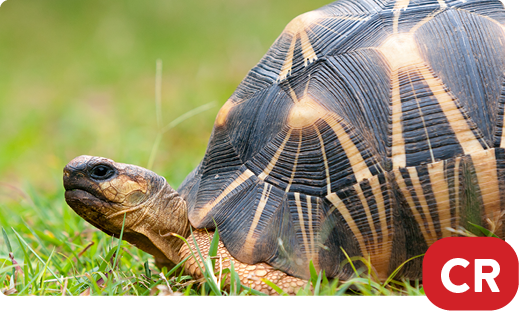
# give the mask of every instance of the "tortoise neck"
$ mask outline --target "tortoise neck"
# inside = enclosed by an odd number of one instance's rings
[[[131,226],[135,232],[140,234],[139,239],[135,238],[130,234],[124,238],[146,252],[153,254],[159,267],[165,266],[169,267],[180,262],[179,252],[185,241],[175,236],[178,235],[185,238],[190,234],[190,227],[186,203],[182,197],[161,177],[163,184],[159,189],[155,198],[149,204],[147,215],[140,224]]]

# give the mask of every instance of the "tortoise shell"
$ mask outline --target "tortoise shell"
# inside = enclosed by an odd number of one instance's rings
[[[347,278],[353,271],[345,261],[347,256],[368,258],[379,276],[384,277],[409,258],[422,254],[437,239],[458,234],[450,230],[461,226],[474,231],[473,224],[493,229],[503,238],[505,161],[504,95],[505,90],[504,67],[505,45],[504,9],[501,2],[488,0],[346,0],[336,2],[293,19],[258,64],[250,71],[234,93],[219,111],[204,159],[182,184],[179,191],[187,202],[190,222],[196,228],[218,228],[226,248],[239,260],[249,263],[266,262],[295,276],[308,277],[310,260],[329,277]],[[421,259],[404,265],[401,275],[413,278],[421,275]]]

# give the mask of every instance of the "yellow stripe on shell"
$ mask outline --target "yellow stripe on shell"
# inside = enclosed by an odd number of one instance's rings
[[[403,136],[402,113],[402,102],[401,102],[399,85],[398,72],[394,71],[391,75],[392,108],[392,160],[393,168],[395,169],[406,166],[406,162],[405,141]]]
[[[442,81],[438,78],[434,77],[430,70],[425,65],[418,68],[419,72],[437,100],[454,133],[465,154],[471,154],[483,151],[483,147],[470,128],[466,119],[452,98],[445,89]]]
[[[300,33],[301,43],[302,52],[304,59],[304,65],[307,66],[314,62],[314,61],[318,59],[318,58],[311,44],[306,32],[304,31]]]
[[[279,75],[278,80],[279,81],[284,79],[291,74],[291,70],[293,63],[293,58],[295,46],[296,44],[297,36],[293,36],[290,46],[286,55],[286,57],[282,67]]]
[[[427,225],[426,224],[426,229],[430,234],[430,241],[427,241],[429,247],[433,243],[438,239],[436,233],[436,228],[434,224],[433,219],[430,213],[430,209],[423,191],[422,184],[419,179],[419,177],[416,168],[412,167],[407,169],[409,169],[409,176],[418,199],[418,201],[423,210]]]
[[[393,27],[393,31],[394,33],[398,33],[398,27],[400,14],[402,9],[406,9],[408,6],[410,1],[408,0],[397,0],[393,9],[394,13]]]
[[[459,178],[459,174],[461,158],[456,158],[455,162],[454,171],[454,184],[455,192],[454,190],[455,202],[455,215],[457,219],[458,222],[453,225],[459,225],[460,209],[460,188],[459,184],[460,184]]]
[[[319,269],[318,259],[315,250],[315,241],[313,229],[313,223],[312,223],[314,218],[313,213],[313,207],[311,201],[311,197],[308,195],[306,195],[307,204],[308,212],[308,226],[310,234],[311,254],[311,258],[309,259],[313,260],[314,266]]]
[[[411,193],[405,182],[405,180],[399,170],[395,170],[396,177],[396,181],[408,204],[411,210],[416,221],[420,228],[425,240],[429,246],[436,240],[435,232],[431,231],[429,226],[432,225],[432,220],[428,211],[428,207],[426,204],[425,198],[423,196],[423,192],[414,187],[417,185],[421,186],[418,181],[416,170],[413,168],[407,168],[412,181],[413,186],[412,188],[415,192],[418,198],[423,211],[426,221],[425,223],[422,218],[420,213],[416,207]]]
[[[299,141],[296,156],[295,154],[295,158],[291,176],[285,191],[286,193],[289,192],[290,188],[291,185],[294,179],[295,174],[298,163],[298,159],[300,152],[302,140],[302,130],[300,130],[299,135]]]
[[[307,238],[307,234],[304,220],[302,211],[302,207],[300,199],[300,193],[294,193],[295,200],[297,207],[300,228],[302,233],[304,246],[305,247],[306,255],[307,259],[309,260],[311,256],[309,246],[309,242]]]
[[[332,114],[324,119],[327,123],[334,131],[345,153],[348,158],[352,168],[357,181],[359,182],[366,178],[369,178],[373,176],[361,154],[358,149],[337,119]]]
[[[386,210],[380,183],[377,175],[369,179],[369,181],[378,210],[378,215],[380,222],[382,234],[382,241],[381,245],[378,245],[378,253],[371,258],[371,262],[376,270],[379,278],[386,278],[392,251],[392,247],[393,237],[391,232],[389,232],[386,216]],[[392,224],[392,213],[391,215],[391,226]]]
[[[268,165],[264,170],[259,176],[260,179],[263,180],[268,176],[275,166],[281,154],[284,149],[286,144],[289,139],[291,134],[291,130],[289,130],[286,136],[281,145],[277,150],[275,154],[271,160],[270,161]]]
[[[238,177],[231,183],[226,187],[224,191],[220,193],[218,197],[209,203],[205,205],[197,211],[197,216],[200,222],[214,207],[230,193],[246,181],[252,176],[254,176],[254,173],[247,169]]]
[[[316,22],[326,16],[321,11],[315,10],[300,15],[293,19],[285,28],[281,36],[284,34],[288,34],[292,37],[289,49],[288,49],[284,63],[279,74],[278,81],[285,79],[290,74],[293,62],[297,37],[300,37],[302,52],[304,59],[304,65],[306,66],[314,62],[318,58],[307,35],[308,28],[312,25],[318,24]]]
[[[326,196],[326,197],[340,213],[350,228],[359,244],[360,249],[363,257],[367,258],[369,255],[367,248],[365,244],[364,238],[360,230],[345,205],[335,192],[333,193]]]
[[[267,203],[272,187],[272,186],[264,182],[264,188],[252,222],[248,233],[246,237],[243,249],[246,255],[252,255],[256,241],[253,237],[254,233],[264,209]]]
[[[387,60],[392,70],[397,70],[403,67],[420,63],[424,63],[422,58],[416,41],[412,33],[401,33],[391,35],[377,48]]]
[[[436,201],[437,211],[439,218],[442,235],[442,237],[447,237],[451,236],[451,232],[446,228],[452,227],[451,222],[450,205],[449,188],[447,179],[452,179],[447,177],[446,176],[446,171],[444,167],[444,161],[428,164],[428,171],[431,184],[432,193]]]
[[[323,157],[325,171],[327,183],[327,194],[330,194],[331,192],[331,184],[329,170],[328,162],[327,158],[324,144],[323,139],[317,126],[315,125],[313,125],[318,137],[320,141],[321,149]]]
[[[417,98],[416,91],[414,87],[414,85],[410,76],[410,72],[407,72],[408,77],[409,79],[409,83],[411,87],[416,103],[418,110],[418,112],[421,118],[426,138],[426,140],[431,158],[431,162],[435,162],[434,154],[433,151],[428,131],[426,125],[422,110],[419,102]]]
[[[494,221],[502,211],[498,177],[497,176],[497,162],[495,156],[495,149],[489,149],[482,152],[471,155],[478,182],[480,189],[480,191],[484,206],[484,210],[486,217]]]
[[[375,244],[374,246],[370,246],[369,249],[372,254],[372,255],[376,255],[376,244],[377,240],[376,236],[376,232],[373,219],[371,214],[370,209],[364,194],[362,190],[361,189],[360,184],[355,184],[353,186],[360,200],[366,216],[367,218],[367,223],[370,227],[371,231],[371,234],[365,234],[365,238],[366,237],[370,235],[372,237],[373,241]]]

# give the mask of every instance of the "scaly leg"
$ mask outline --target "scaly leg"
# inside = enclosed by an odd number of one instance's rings
[[[218,260],[215,266],[217,271],[222,267],[221,269],[230,268],[230,262],[234,262],[234,269],[238,274],[243,285],[270,295],[277,295],[278,293],[261,280],[266,279],[272,282],[278,286],[285,292],[291,295],[295,295],[298,290],[306,285],[307,281],[302,279],[296,278],[274,268],[266,263],[250,264],[243,263],[232,257],[224,245],[222,241],[219,241],[217,256],[223,261],[220,265]],[[213,236],[213,232],[207,232],[199,230],[195,230],[191,236],[187,238],[190,248],[185,244],[181,249],[180,253],[181,259],[191,256],[193,251],[197,259],[192,257],[185,262],[185,270],[191,275],[198,278],[203,277],[197,262],[202,266],[203,265],[195,247],[192,238],[196,239],[199,249],[204,258],[207,256],[210,248],[211,239]]]

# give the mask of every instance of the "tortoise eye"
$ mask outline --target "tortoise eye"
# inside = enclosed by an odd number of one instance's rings
[[[115,170],[111,167],[107,165],[97,165],[91,169],[89,174],[91,178],[95,179],[96,180],[103,180],[107,179],[111,177],[115,174]]]

